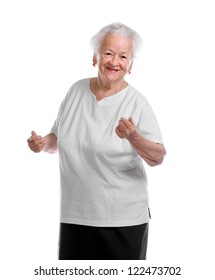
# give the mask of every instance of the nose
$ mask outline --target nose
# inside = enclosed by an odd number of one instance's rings
[[[112,66],[118,66],[119,64],[117,55],[113,55],[110,62],[111,62]]]

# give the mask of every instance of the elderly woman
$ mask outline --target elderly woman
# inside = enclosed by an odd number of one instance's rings
[[[154,114],[145,97],[125,81],[125,75],[131,72],[134,56],[142,40],[135,31],[121,23],[114,23],[103,28],[91,39],[94,50],[93,65],[98,67],[98,76],[81,80],[72,85],[60,107],[58,115],[50,134],[44,137],[39,136],[33,131],[28,143],[31,150],[35,152],[45,151],[51,153],[59,151],[61,187],[61,207],[59,253],[59,260],[86,259],[90,260],[101,259],[119,260],[128,259],[146,259],[148,231],[148,225],[150,216],[148,200],[147,180],[143,164],[143,159],[149,166],[155,166],[162,163],[165,152],[159,127]]]

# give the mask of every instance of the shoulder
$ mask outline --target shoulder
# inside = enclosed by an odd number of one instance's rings
[[[71,85],[65,97],[66,100],[76,97],[80,92],[84,92],[88,89],[89,89],[90,78],[84,78],[86,79],[82,79],[77,81]]]
[[[75,90],[85,89],[89,87],[90,79],[91,78],[87,78],[79,80],[72,84],[72,85],[69,90],[69,92],[71,92]]]
[[[134,101],[136,106],[140,108],[145,108],[149,106],[150,107],[149,103],[146,97],[138,90],[134,87],[129,84],[128,96]]]

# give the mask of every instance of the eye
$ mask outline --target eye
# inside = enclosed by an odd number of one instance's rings
[[[124,55],[122,55],[121,57],[122,59],[126,59],[128,58]]]
[[[106,52],[105,55],[110,56],[113,54],[110,52]]]

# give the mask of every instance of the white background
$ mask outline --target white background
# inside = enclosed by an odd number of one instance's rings
[[[132,72],[127,80],[147,97],[155,112],[161,128],[167,153],[164,163],[160,167],[151,168],[147,167],[152,217],[149,236],[148,261],[134,263],[139,266],[147,265],[156,266],[182,266],[182,276],[178,279],[212,279],[212,267],[214,263],[214,238],[215,234],[214,219],[215,210],[214,201],[214,169],[215,115],[214,111],[215,75],[215,10],[211,1],[182,1],[95,0],[85,1],[25,0],[16,1],[9,0],[0,2],[0,89],[1,151],[0,214],[1,228],[0,233],[1,279],[36,279],[32,271],[40,265],[47,268],[58,265],[62,267],[64,262],[57,262],[60,192],[58,166],[58,155],[34,154],[28,149],[26,141],[33,129],[43,136],[48,133],[55,119],[60,103],[71,84],[79,79],[96,75],[96,70],[92,65],[92,51],[89,44],[90,38],[104,25],[117,21],[123,22],[140,33],[144,42],[142,53],[134,63]],[[77,262],[68,262],[67,266],[74,266]],[[108,266],[117,267],[117,263],[113,262]],[[83,267],[91,262],[80,262]]]

